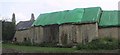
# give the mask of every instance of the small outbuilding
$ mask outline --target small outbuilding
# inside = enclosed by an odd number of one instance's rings
[[[120,32],[119,31],[120,27],[120,23],[118,22],[120,22],[120,18],[119,15],[120,15],[119,11],[103,11],[102,14],[99,25],[99,37],[102,38],[106,37],[111,38],[119,39],[120,35],[119,37]]]

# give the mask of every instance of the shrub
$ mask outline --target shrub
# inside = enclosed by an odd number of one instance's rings
[[[32,46],[31,42],[27,41],[22,43],[24,44],[22,45],[28,46]]]
[[[45,43],[37,44],[36,43],[37,46],[44,47],[53,47],[58,46],[54,43],[49,43],[43,42]]]
[[[109,50],[118,49],[119,48],[118,45],[119,43],[117,42],[119,41],[111,38],[99,38],[101,39],[96,39],[91,41],[91,42],[84,44],[78,44],[77,47],[78,50],[84,49],[87,50],[95,50],[104,49]]]
[[[86,46],[88,46],[81,43],[77,45],[77,49],[80,50],[86,49]]]

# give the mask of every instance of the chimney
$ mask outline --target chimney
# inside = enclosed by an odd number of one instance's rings
[[[13,24],[16,24],[15,14],[13,12],[12,16],[12,20]]]
[[[16,22],[15,15],[13,12],[12,16],[12,20],[14,31],[15,34],[16,25]]]
[[[31,21],[34,21],[35,18],[33,12],[31,15]]]

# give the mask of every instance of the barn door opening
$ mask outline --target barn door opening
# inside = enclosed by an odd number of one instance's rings
[[[68,40],[67,39],[67,34],[63,34],[61,38],[61,41],[63,45],[66,45]]]
[[[27,40],[26,36],[24,39],[24,42],[28,41]]]
[[[16,36],[13,40],[15,43],[17,40]]]
[[[17,39],[15,36],[15,41],[16,43]]]
[[[44,29],[44,33],[43,31],[44,35],[44,42],[50,43],[54,43],[54,44],[58,43],[59,37],[59,25],[51,25],[49,26],[45,26]]]
[[[58,43],[59,37],[59,25],[52,25],[50,29],[51,29],[50,32],[51,30],[50,34],[51,32],[51,39],[52,43]]]
[[[88,42],[88,35],[89,31],[88,33],[89,29],[88,31],[86,26],[83,31],[82,36],[83,40],[82,38],[82,43],[85,44]]]

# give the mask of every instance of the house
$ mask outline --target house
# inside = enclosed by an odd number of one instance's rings
[[[15,35],[13,40],[19,42],[31,41],[30,42],[32,41],[33,31],[31,28],[32,28],[32,25],[34,21],[34,14],[32,14],[31,17],[32,18],[28,21],[20,21],[16,26],[16,30]]]

